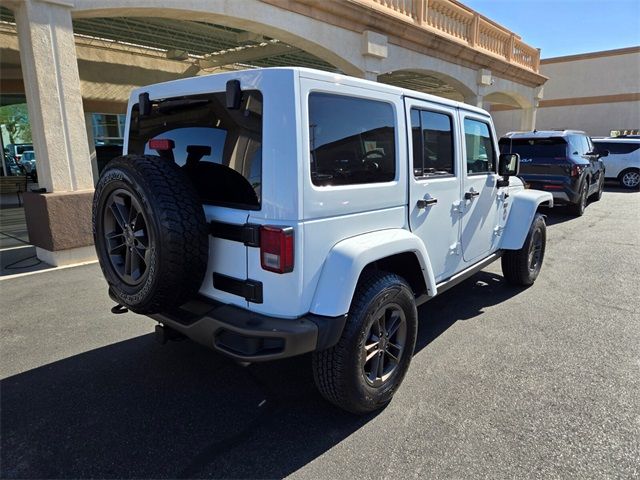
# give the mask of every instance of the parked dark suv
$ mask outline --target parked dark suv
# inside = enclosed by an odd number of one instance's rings
[[[518,153],[520,157],[520,175],[527,187],[552,192],[554,203],[568,205],[572,213],[577,216],[582,215],[589,199],[596,201],[601,198],[605,176],[605,167],[600,158],[607,155],[606,151],[598,152],[589,137],[583,131],[564,130],[552,131],[511,132],[502,137],[499,142],[501,153]]]

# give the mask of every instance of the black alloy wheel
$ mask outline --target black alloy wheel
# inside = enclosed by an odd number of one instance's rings
[[[543,255],[543,233],[541,229],[535,229],[533,233],[529,247],[528,260],[528,267],[530,272],[533,273],[539,271]]]
[[[117,189],[111,193],[106,202],[103,220],[103,233],[108,252],[110,263],[114,271],[122,281],[128,285],[133,286],[140,284],[148,273],[150,262],[150,252],[153,246],[153,235],[145,215],[137,199],[128,191],[124,189]]]
[[[407,324],[405,315],[401,307],[396,304],[389,304],[384,306],[376,313],[375,318],[369,329],[363,348],[363,358],[362,369],[365,380],[371,387],[379,387],[389,379],[398,366],[404,353],[407,336]]]

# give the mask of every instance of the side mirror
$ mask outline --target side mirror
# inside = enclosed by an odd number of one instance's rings
[[[598,154],[600,158],[609,156],[609,150],[601,150],[603,151],[599,151]]]
[[[498,174],[505,177],[513,176],[517,176],[519,172],[520,160],[519,154],[515,153],[504,153],[499,155]]]
[[[498,174],[504,178],[498,181],[498,187],[505,187],[509,185],[509,176],[517,176],[519,172],[520,160],[519,154],[515,153],[504,153],[500,154],[498,164]]]

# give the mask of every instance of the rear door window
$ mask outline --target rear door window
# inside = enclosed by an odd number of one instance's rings
[[[244,209],[257,210],[261,204],[262,152],[262,94],[258,91],[244,91],[240,110],[228,110],[225,105],[225,93],[198,95],[154,101],[150,115],[140,116],[136,104],[131,113],[128,153],[133,154],[158,155],[174,162],[183,169],[194,185],[203,203]],[[164,145],[161,150],[157,149],[158,144]]]
[[[452,129],[452,118],[447,114],[412,108],[411,115],[413,142],[414,176],[418,177],[452,175],[454,174],[453,140]]]

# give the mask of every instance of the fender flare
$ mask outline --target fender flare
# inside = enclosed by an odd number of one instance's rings
[[[538,207],[543,203],[548,202],[551,207],[553,207],[553,197],[551,193],[537,190],[522,190],[511,194],[511,206],[503,234],[501,240],[500,248],[507,250],[519,250],[523,246]]]
[[[436,289],[435,279],[428,254],[423,242],[415,235],[409,231],[402,229],[387,229],[363,234],[340,241],[330,251],[324,263],[312,302],[310,311],[314,314],[333,317],[348,313],[357,283],[364,268],[372,262],[397,254],[409,252],[414,253],[422,271],[429,296],[435,295]]]

